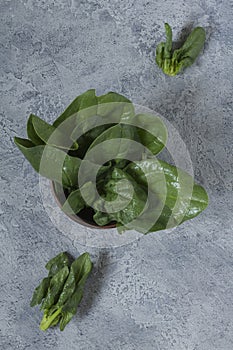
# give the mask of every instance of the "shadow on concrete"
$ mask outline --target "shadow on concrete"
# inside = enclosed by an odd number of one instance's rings
[[[86,283],[84,291],[84,295],[81,303],[78,309],[77,316],[80,319],[86,315],[93,306],[95,303],[102,290],[104,282],[104,276],[108,275],[106,273],[110,266],[109,261],[109,256],[108,252],[100,250],[98,258],[93,267],[91,274]]]

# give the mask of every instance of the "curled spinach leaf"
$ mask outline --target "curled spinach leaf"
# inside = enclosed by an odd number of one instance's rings
[[[135,180],[127,173],[121,169],[115,168],[112,173],[110,179],[105,183],[102,196],[106,200],[102,207],[102,213],[101,210],[101,204],[100,206],[101,199],[97,200],[93,205],[96,211],[96,213],[93,217],[96,223],[100,225],[106,224],[112,221],[115,221],[119,223],[124,225],[130,222],[139,216],[145,207],[147,196],[144,186],[139,186]]]
[[[152,158],[147,160],[131,163],[126,167],[125,171],[131,175],[140,186],[149,186],[149,190],[153,192],[158,199],[158,205],[162,203],[160,215],[148,231],[151,232],[173,227],[177,226],[185,221],[193,218],[202,212],[208,206],[208,196],[203,187],[195,183],[193,179],[189,174],[182,170],[161,160],[154,161]],[[152,216],[156,211],[156,204],[151,210]]]

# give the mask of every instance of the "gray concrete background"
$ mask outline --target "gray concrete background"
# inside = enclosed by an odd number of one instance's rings
[[[152,1],[148,0],[103,0],[99,1],[53,0],[40,1],[30,0],[10,1],[0,0],[1,21],[0,32],[1,58],[1,140],[1,198],[0,221],[1,235],[0,350],[17,349],[40,350],[44,349],[117,350],[233,350],[233,299],[232,170],[232,84],[233,80],[232,51],[233,47],[232,2],[225,0]],[[149,107],[165,116],[180,132],[191,154],[197,181],[206,187],[210,196],[210,207],[197,218],[184,224],[171,233],[163,232],[151,234],[121,248],[104,250],[86,247],[62,234],[55,228],[44,210],[40,196],[37,175],[13,144],[13,135],[24,136],[27,117],[30,111],[51,122],[72,99],[89,88],[96,88],[99,94],[112,90],[125,94],[136,103]],[[50,258],[62,250],[67,250],[75,256],[86,250],[90,251],[94,264],[94,270],[88,282],[85,295],[77,315],[62,333],[56,328],[43,333],[37,326],[41,316],[39,310],[29,308],[29,302],[34,288],[45,274],[44,264]],[[208,37],[204,52],[195,64],[182,75],[172,78],[166,77],[154,64],[155,45],[164,38],[163,24],[166,20],[174,29],[175,39],[179,38],[182,29],[201,24],[207,29]]]

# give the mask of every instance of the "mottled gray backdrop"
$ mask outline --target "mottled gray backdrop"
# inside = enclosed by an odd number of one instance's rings
[[[233,350],[233,344],[233,227],[232,174],[232,117],[233,49],[232,2],[225,0],[189,0],[185,1],[165,0],[40,0],[0,0],[1,24],[0,28],[1,100],[0,108],[1,118],[1,198],[0,221],[1,235],[0,350],[16,349],[39,350],[47,349],[66,350],[171,350]],[[197,218],[184,224],[171,233],[163,232],[151,234],[121,248],[105,249],[88,248],[62,234],[55,228],[44,210],[39,191],[38,176],[14,145],[13,136],[24,136],[27,117],[31,111],[50,122],[55,118],[72,99],[89,88],[96,88],[98,95],[112,90],[124,94],[135,102],[151,108],[165,117],[179,130],[189,149],[194,166],[196,180],[207,188],[210,196],[210,207]],[[44,265],[47,260],[62,250],[67,250],[75,256],[86,250],[90,251],[94,264],[94,270],[88,282],[85,295],[77,315],[62,333],[56,328],[43,333],[37,328],[41,315],[38,309],[30,309],[29,302],[33,290],[45,273]],[[171,78],[163,75],[154,62],[156,44],[164,38],[163,24],[166,20],[174,29],[174,39],[179,40],[194,25],[203,25],[208,33],[204,51],[195,64],[182,75]]]

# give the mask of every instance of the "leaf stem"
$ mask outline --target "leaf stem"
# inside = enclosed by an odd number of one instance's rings
[[[43,331],[47,330],[53,322],[61,312],[62,308],[60,308],[50,316],[47,317],[47,315],[45,312],[44,315],[40,324],[40,329]]]

